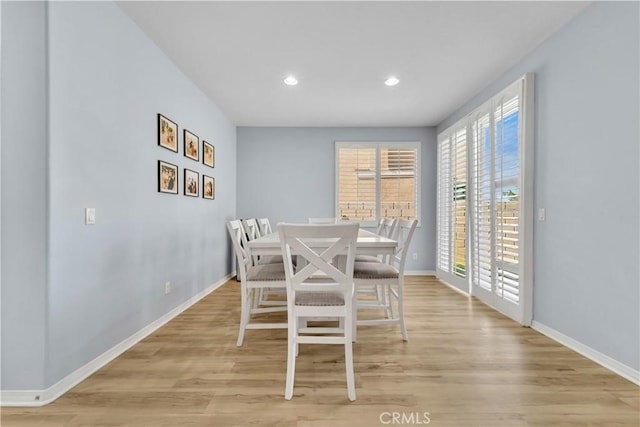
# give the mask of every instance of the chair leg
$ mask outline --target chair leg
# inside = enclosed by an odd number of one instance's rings
[[[399,319],[402,335],[404,341],[408,341],[408,336],[405,324],[404,316],[403,297],[403,284],[401,280],[398,285],[398,313]]]
[[[350,312],[345,317],[345,326],[344,330],[345,340],[345,365],[347,385],[348,397],[351,402],[356,400],[355,384],[353,364],[352,337],[352,322]]]
[[[241,290],[241,310],[240,323],[237,344],[237,348],[243,345],[244,334],[248,323],[250,310],[251,309],[249,295],[247,295],[247,289],[243,287]]]
[[[253,299],[253,308],[258,308],[262,304],[264,296],[263,293],[263,288],[261,288],[258,290],[258,294],[256,298],[255,296]]]
[[[299,334],[300,323],[299,322],[300,319],[296,317],[296,318],[293,319],[294,325],[295,337],[297,337]],[[299,344],[296,338],[295,350],[295,356],[298,357],[299,353]],[[306,326],[306,321],[304,326],[305,328]]]
[[[294,382],[295,374],[295,364],[297,353],[298,344],[296,339],[297,335],[297,330],[296,319],[294,319],[293,324],[294,325],[290,325],[288,333],[288,346],[287,365],[287,369],[285,393],[285,400],[291,400],[293,395]]]
[[[382,286],[386,287],[385,288],[385,295],[388,291],[388,305],[391,315],[391,319],[396,319],[397,314],[394,305],[394,298],[392,290],[392,285],[390,284],[386,284]]]
[[[376,287],[377,300],[380,304],[384,305],[384,315],[386,319],[390,318],[390,304],[391,300],[389,298],[389,303],[387,303],[387,288],[383,285],[375,285]]]
[[[348,328],[350,331],[350,337],[352,342],[357,342],[357,317],[358,311],[357,292],[354,292],[352,299],[352,308],[351,313],[347,313],[345,317],[344,327],[345,333]],[[350,317],[350,322],[346,321],[347,317]]]

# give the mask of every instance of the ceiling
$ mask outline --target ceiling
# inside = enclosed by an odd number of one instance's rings
[[[179,68],[217,104],[236,126],[433,126],[438,124],[586,7],[588,2],[540,2],[536,1],[494,2],[379,1],[217,2],[122,1],[117,3]],[[285,86],[282,81],[290,73],[299,79],[298,86]],[[389,88],[382,82],[391,75],[398,76],[400,84]]]

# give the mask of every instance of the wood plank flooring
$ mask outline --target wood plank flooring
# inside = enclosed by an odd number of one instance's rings
[[[522,327],[474,299],[467,298],[428,276],[408,278],[406,286],[408,342],[403,342],[398,326],[360,327],[354,348],[357,401],[347,401],[343,348],[337,345],[300,347],[293,401],[284,400],[287,330],[248,330],[243,348],[235,347],[239,314],[239,284],[233,279],[51,404],[40,408],[2,408],[1,426],[259,426],[338,427],[396,425],[465,426],[640,426],[640,394],[637,386],[529,328]]]

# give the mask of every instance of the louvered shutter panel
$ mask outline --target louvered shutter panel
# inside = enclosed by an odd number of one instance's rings
[[[443,135],[438,142],[438,162],[437,219],[437,230],[438,234],[437,257],[438,269],[444,272],[451,273],[451,231],[452,203],[453,199],[451,191],[452,187],[451,172],[451,138],[447,135]]]
[[[417,188],[416,184],[417,168],[417,149],[411,148],[380,148],[380,217],[391,218],[414,219],[416,216],[416,192]]]
[[[493,266],[492,257],[493,214],[492,203],[492,158],[491,135],[490,114],[480,112],[472,124],[472,141],[473,163],[472,167],[474,176],[472,189],[473,195],[472,201],[474,238],[473,243],[473,272],[472,276],[473,284],[490,291],[492,287]]]
[[[472,278],[473,284],[495,293],[497,297],[515,303],[519,303],[519,263],[520,185],[519,96],[507,91],[505,95],[477,113],[471,127],[472,131],[473,160],[472,167],[474,176],[473,193],[473,227],[474,231],[473,248],[474,265]]]
[[[437,266],[436,273],[438,277],[464,290],[468,290],[468,283],[466,279],[467,271],[467,172],[468,168],[467,159],[467,126],[461,125],[447,130],[440,135],[438,141],[438,184],[437,203],[438,241]]]
[[[464,127],[455,132],[452,140],[453,146],[452,154],[453,160],[453,186],[452,190],[453,194],[453,251],[454,257],[452,266],[454,274],[460,277],[466,277],[466,260],[467,256],[466,251],[466,242],[467,194],[467,129]]]
[[[496,178],[495,183],[495,217],[495,229],[496,287],[495,291],[500,297],[516,303],[519,301],[519,198],[520,194],[519,117],[519,96],[507,93],[495,108],[494,116],[495,130],[495,146],[494,165]]]
[[[377,217],[376,212],[377,154],[376,147],[363,147],[353,146],[351,147],[337,147],[338,163],[338,196],[338,212],[339,218],[360,221],[375,221]]]

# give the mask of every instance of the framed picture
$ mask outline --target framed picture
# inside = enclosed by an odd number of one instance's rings
[[[203,174],[203,184],[202,188],[203,198],[213,200],[215,197],[215,179],[212,177],[207,176]]]
[[[183,137],[184,145],[184,156],[185,156],[194,160],[199,161],[199,139],[197,136],[186,129],[184,129],[184,139]]]
[[[162,193],[178,194],[178,166],[165,162],[158,160],[158,191]]]
[[[203,164],[204,164],[213,168],[215,167],[215,147],[207,142],[203,140]]]
[[[177,124],[167,118],[159,113],[158,116],[158,145],[168,149],[177,153],[178,151],[178,128]]]
[[[184,171],[184,195],[188,196],[199,197],[198,185],[199,187],[199,173],[185,168]]]

